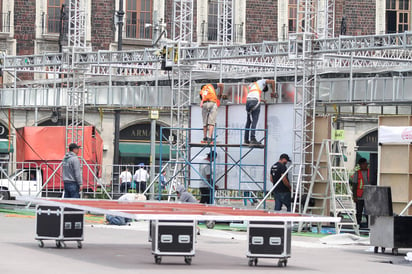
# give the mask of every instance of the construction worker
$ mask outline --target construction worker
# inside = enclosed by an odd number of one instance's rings
[[[199,94],[201,100],[200,107],[202,108],[203,130],[203,140],[200,142],[209,144],[213,143],[213,133],[216,122],[217,113],[217,109],[220,105],[220,99],[222,94],[223,88],[223,83],[216,84],[207,84],[202,86]],[[218,96],[215,89],[220,88],[220,93]]]
[[[358,225],[360,226],[362,219],[362,215],[364,207],[364,201],[363,196],[364,186],[367,185],[371,185],[370,177],[369,174],[370,174],[367,160],[364,158],[360,158],[358,161],[359,169],[354,174],[351,178],[352,184],[353,197],[356,204],[356,217]]]
[[[292,211],[291,210],[291,185],[289,179],[286,174],[278,184],[274,190],[275,206],[274,211],[281,211],[282,205],[286,206],[288,212]],[[278,162],[274,163],[271,168],[270,173],[270,181],[275,185],[287,170],[286,164],[291,161],[287,154],[284,153],[280,155]]]
[[[258,141],[256,139],[255,131],[259,117],[260,111],[260,101],[266,102],[265,100],[261,99],[261,95],[262,91],[267,93],[268,89],[268,84],[271,84],[272,88],[272,92],[271,95],[273,98],[276,97],[275,90],[275,80],[266,79],[262,79],[252,83],[248,87],[247,92],[248,92],[247,96],[246,105],[247,119],[245,128],[244,143],[250,145],[248,144],[255,145],[260,145],[262,144]],[[250,134],[250,139],[248,138]]]
[[[206,158],[204,158],[200,165],[200,173],[203,178],[203,179],[200,184],[199,189],[201,196],[200,203],[211,204],[211,199],[213,183],[213,173],[212,162],[216,159],[217,155],[217,153],[212,150],[212,151],[206,154]]]
[[[178,185],[176,188],[176,192],[180,202],[191,203],[198,203],[198,201],[194,198],[192,194],[187,191],[183,185]]]

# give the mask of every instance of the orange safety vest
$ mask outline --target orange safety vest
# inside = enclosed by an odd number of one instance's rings
[[[218,107],[220,104],[220,103],[217,97],[216,92],[212,84],[208,84],[204,86],[200,92],[200,95],[202,99],[202,102],[206,102],[209,101],[217,103]]]
[[[362,173],[362,171],[360,170],[357,171],[358,175],[358,180],[356,192],[358,198],[362,197],[363,195],[364,187],[364,183]],[[367,171],[367,177],[369,183],[369,168]]]
[[[251,94],[255,93],[259,96],[258,97],[260,101],[262,91],[259,87],[259,84],[258,86],[257,82],[252,83],[249,87],[248,91],[248,95]]]

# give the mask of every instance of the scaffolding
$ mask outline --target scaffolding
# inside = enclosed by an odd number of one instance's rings
[[[190,44],[193,40],[193,0],[173,0],[173,18],[172,41],[176,43],[180,42],[181,43],[186,43]]]
[[[175,157],[172,161],[176,169],[173,174],[169,179],[170,184],[169,189],[175,189],[176,185],[181,184],[187,187],[198,188],[198,184],[202,182],[210,188],[211,192],[211,197],[210,204],[216,201],[221,204],[233,200],[238,200],[247,199],[255,196],[254,192],[266,193],[267,155],[267,130],[255,130],[263,134],[262,140],[262,145],[242,145],[245,128],[215,128],[214,135],[214,143],[209,145],[194,140],[200,140],[203,130],[202,128],[180,128],[160,127],[159,167],[163,165],[163,154],[166,136],[163,136],[163,132],[174,132],[181,131],[181,136],[186,136],[182,147],[186,150],[174,153],[181,153],[180,157]],[[217,155],[216,159],[210,162],[211,180],[209,181],[203,176],[201,171],[202,165],[205,165],[203,158],[206,153]],[[261,153],[263,150],[263,157],[255,158],[253,152],[257,150]],[[174,191],[169,191],[167,195],[169,200],[174,196]],[[162,194],[159,188],[158,198],[160,201]]]

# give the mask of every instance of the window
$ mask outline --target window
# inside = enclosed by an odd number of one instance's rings
[[[210,41],[217,41],[217,37],[218,11],[218,2],[216,1],[209,0],[208,7],[208,15],[207,34],[207,40]]]
[[[288,31],[289,33],[293,32],[297,32],[297,27],[296,29],[297,23],[297,0],[289,0],[288,11]]]
[[[48,0],[47,13],[47,32],[50,33],[60,33],[60,17],[61,9],[63,4],[66,4],[67,9],[68,8],[69,0]]]
[[[145,24],[152,24],[152,0],[131,0],[127,1],[126,14],[126,37],[130,38],[143,39],[151,39],[152,37],[151,28],[145,26]]]
[[[386,33],[398,33],[410,30],[409,29],[409,24],[410,4],[410,0],[386,0]]]

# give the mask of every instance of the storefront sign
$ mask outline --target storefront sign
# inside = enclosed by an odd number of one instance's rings
[[[151,132],[151,127],[150,123],[148,124],[136,124],[128,127],[120,131],[120,139],[123,140],[141,140],[141,141],[145,140],[149,141],[150,140]],[[163,137],[162,139],[163,141],[167,140],[168,137],[170,133],[170,129],[163,129],[162,132]],[[156,125],[156,141],[160,140],[159,136],[160,134],[160,125]]]

